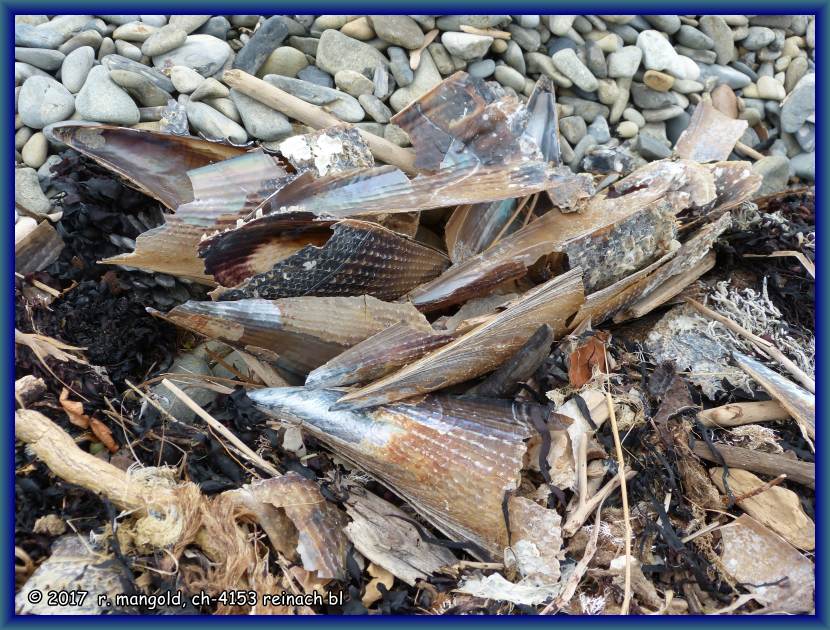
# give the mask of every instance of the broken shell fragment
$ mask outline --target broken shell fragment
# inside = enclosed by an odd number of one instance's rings
[[[700,162],[707,162],[727,160],[734,147],[748,126],[747,120],[733,119],[719,111],[709,103],[701,101],[694,110],[688,127],[682,132],[675,145],[674,150],[679,157]]]
[[[810,439],[815,439],[815,396],[754,359],[738,352],[733,352],[732,356],[738,366],[758,382],[765,391],[782,405],[798,422],[802,429]]]
[[[585,300],[581,280],[582,269],[576,268],[528,291],[506,309],[448,344],[393,373],[345,396],[338,403],[338,408],[354,409],[382,404],[433,391],[474,378],[497,368],[524,344],[542,324],[549,324],[556,334],[561,334],[566,329],[568,321]]]
[[[188,301],[163,316],[151,310],[176,325],[241,348],[251,346],[271,351],[279,356],[278,365],[295,374],[303,375],[337,355],[347,348],[394,324],[404,322],[425,328],[428,324],[421,314],[409,304],[384,302],[368,296],[354,297],[313,297],[307,296],[270,301],[261,299],[252,299],[223,302]]]
[[[399,403],[370,410],[332,410],[342,391],[296,388],[276,388],[251,391],[250,398],[258,408],[283,423],[300,422],[302,428],[326,444],[334,453],[369,473],[407,501],[425,518],[453,539],[473,543],[469,550],[474,556],[500,558],[509,541],[502,506],[505,493],[518,487],[531,414],[547,416],[546,407],[498,400],[470,400],[439,396],[428,396],[413,404]]]
[[[346,501],[346,511],[352,521],[345,528],[346,535],[360,553],[372,562],[382,567],[410,586],[415,586],[418,579],[425,580],[440,570],[457,562],[456,557],[446,548],[423,540],[415,527],[404,519],[407,515],[396,506],[359,486],[349,487],[349,495]]]
[[[421,357],[426,353],[445,345],[459,336],[455,333],[435,330],[430,327],[419,327],[406,323],[399,323],[388,328],[346,350],[309,374],[305,383],[307,387],[324,388],[343,386],[369,382],[382,377],[407,364]]]
[[[526,131],[529,115],[526,107],[514,96],[508,95],[497,85],[471,76],[465,72],[456,72],[392,117],[391,121],[405,130],[412,140],[416,155],[415,165],[418,169],[434,171],[443,166],[462,163],[503,164],[525,160],[541,160],[541,154],[537,146],[527,138],[520,142]]]
[[[721,560],[726,571],[736,580],[743,584],[763,602],[771,613],[809,613],[815,610],[815,573],[813,563],[778,535],[746,514],[719,529],[723,540]]]
[[[346,525],[346,517],[335,505],[327,501],[321,493],[318,484],[292,471],[283,476],[257,481],[251,483],[251,492],[257,501],[282,509],[297,529],[297,550],[305,570],[316,572],[319,578],[341,580],[345,578],[346,553],[348,542],[342,528]]]
[[[218,292],[219,299],[228,300],[258,297],[270,299],[310,295],[327,296],[346,296],[369,295],[386,300],[396,299],[414,287],[438,276],[450,264],[444,254],[374,223],[350,219],[338,222],[330,228],[331,235],[327,238],[320,227],[310,224],[305,237],[300,233],[294,244],[307,238],[310,243],[285,258],[276,260],[271,267],[248,278],[233,288]],[[215,269],[224,262],[224,250],[243,251],[282,231],[285,215],[269,215],[246,224],[235,230],[219,235],[205,247],[207,268]],[[278,246],[267,255],[277,257],[283,253]],[[280,238],[275,235],[272,244],[281,244]],[[237,278],[244,272],[234,269]],[[260,268],[268,266],[266,258]],[[314,244],[325,239],[321,245]]]

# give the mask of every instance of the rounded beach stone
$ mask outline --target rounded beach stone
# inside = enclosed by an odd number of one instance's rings
[[[76,107],[79,115],[86,120],[121,125],[132,125],[138,123],[140,119],[140,113],[137,106],[126,92],[122,89],[110,78],[108,70],[103,66],[96,66],[91,70],[83,87],[78,94],[76,100]]]
[[[75,100],[67,88],[50,77],[38,76],[32,76],[23,83],[18,99],[18,111],[24,124],[29,127],[36,129],[40,129],[50,124],[68,119],[72,114],[75,108]]]

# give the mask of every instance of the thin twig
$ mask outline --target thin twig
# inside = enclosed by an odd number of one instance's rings
[[[162,383],[166,387],[194,412],[207,423],[209,427],[221,435],[232,444],[245,456],[253,463],[263,470],[268,472],[275,477],[281,476],[281,473],[271,464],[262,458],[246,445],[228,429],[209,414],[174,384],[165,378]]]
[[[758,495],[781,483],[788,478],[786,474],[780,474],[775,478],[757,487],[752,490],[737,496],[734,499],[734,503],[738,503]],[[729,499],[728,497],[722,497],[722,502],[727,503]]]
[[[815,394],[815,381],[804,372],[787,357],[772,343],[748,331],[732,320],[720,314],[691,298],[687,298],[686,302],[700,313],[722,324],[735,333],[751,342],[755,347],[768,355],[799,380],[806,389]]]

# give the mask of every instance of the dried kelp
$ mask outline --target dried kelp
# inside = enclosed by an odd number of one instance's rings
[[[410,304],[386,303],[368,296],[356,297],[314,297],[308,296],[275,300],[251,299],[222,302],[206,302],[190,301],[176,307],[163,316],[173,323],[211,338],[218,339],[241,348],[252,347],[265,349],[279,356],[278,365],[296,374],[304,374],[321,365],[347,348],[401,321],[420,327],[428,326],[425,319]]]
[[[179,206],[194,199],[194,191],[187,175],[188,171],[233,158],[245,154],[245,149],[194,137],[169,134],[146,130],[78,122],[62,122],[49,126],[45,132],[50,140],[69,146],[122,176],[133,186],[173,210]]]
[[[576,268],[533,289],[520,297],[506,310],[448,344],[395,372],[365,387],[344,396],[338,403],[338,407],[354,409],[386,403],[432,391],[471,379],[496,368],[524,344],[542,324],[549,324],[556,335],[565,330],[568,321],[584,300],[581,279],[582,269]]]
[[[294,219],[279,214],[269,215],[222,234],[203,245],[208,270],[217,270],[227,258],[226,252],[235,250],[239,262],[246,263],[248,258],[242,258],[243,253],[265,241],[269,246],[258,268],[272,266],[247,278],[232,289],[222,290],[216,295],[223,301],[257,297],[272,299],[309,295],[330,296],[350,296],[369,295],[386,300],[396,299],[411,289],[439,275],[450,264],[444,254],[374,223],[345,219],[331,226],[331,236],[321,245],[314,244],[327,237],[324,230],[312,223],[294,238],[298,231],[290,231]],[[235,267],[230,270],[235,275],[223,274],[226,279],[239,279],[252,267],[248,265],[241,270]],[[291,249],[302,243],[305,238],[310,242],[294,253]],[[280,239],[278,235],[287,233],[284,224],[288,222],[287,238]],[[264,247],[259,247],[257,253],[262,254]]]

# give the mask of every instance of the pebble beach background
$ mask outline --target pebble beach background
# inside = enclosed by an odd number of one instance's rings
[[[28,15],[15,17],[15,205],[40,216],[50,208],[50,165],[60,160],[41,129],[62,120],[81,120],[185,133],[241,144],[255,142],[274,150],[283,139],[309,130],[220,82],[225,69],[240,68],[306,101],[325,108],[338,118],[406,147],[410,142],[404,131],[389,122],[390,116],[460,69],[527,97],[540,74],[550,77],[556,85],[564,161],[579,172],[596,149],[622,147],[636,158],[647,161],[670,157],[672,146],[688,124],[693,109],[704,98],[722,112],[750,123],[740,142],[755,151],[753,168],[765,179],[759,195],[783,189],[792,176],[812,182],[815,169],[815,23],[812,15],[458,15],[448,16],[402,15]],[[748,159],[739,153],[730,159]]]

